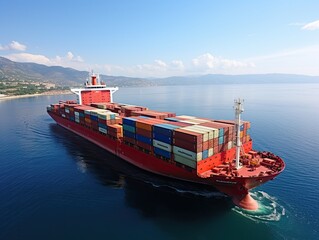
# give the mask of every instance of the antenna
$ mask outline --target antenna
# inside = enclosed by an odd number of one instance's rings
[[[241,167],[239,162],[241,145],[240,136],[241,118],[241,113],[244,112],[243,104],[244,100],[239,98],[234,100],[235,119],[236,129],[236,169],[238,169]]]

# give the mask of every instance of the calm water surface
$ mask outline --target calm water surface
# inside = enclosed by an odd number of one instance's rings
[[[63,99],[74,99],[74,96],[48,96],[0,101],[0,239],[235,239],[319,239],[319,123],[319,84],[264,84],[260,85],[233,85],[187,86],[136,88],[123,88],[113,96],[116,102],[142,105],[153,109],[218,119],[234,119],[232,106],[234,98],[241,97],[245,99],[245,110],[243,118],[252,122],[251,132],[255,149],[271,151],[281,156],[287,162],[287,168],[276,180],[269,182],[253,191],[253,197],[259,201],[261,208],[256,212],[243,211],[235,207],[228,198],[210,188],[173,181],[144,172],[124,162],[120,159],[56,125],[46,112],[45,106]]]

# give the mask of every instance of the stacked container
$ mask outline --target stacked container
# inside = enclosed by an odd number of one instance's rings
[[[71,102],[67,103],[61,103],[48,106],[48,111],[51,111],[63,117],[101,133],[116,139],[121,139],[142,151],[153,154],[159,158],[166,160],[174,161],[180,164],[199,171],[212,169],[214,164],[220,164],[224,162],[230,161],[235,158],[235,150],[236,130],[234,121],[220,120],[216,121],[187,115],[177,116],[173,113],[148,110],[144,107],[113,103],[92,103],[91,106],[82,105],[78,105]],[[242,143],[250,142],[250,137],[248,133],[250,128],[250,122],[243,121],[240,127],[240,138]],[[134,117],[124,117],[132,115]]]
[[[191,129],[191,125],[190,127],[179,128],[174,130],[173,135],[173,147],[174,159],[175,161],[192,168],[196,168],[197,162],[198,161],[202,160],[202,156],[203,142],[208,140],[208,133],[205,133]]]
[[[160,124],[155,124],[153,127],[153,141],[154,153],[159,156],[163,157],[167,159],[171,159],[172,155],[173,147],[172,145],[173,141],[173,134],[174,130],[180,128],[180,126],[173,125],[168,123],[162,123]]]
[[[153,118],[160,119],[164,120],[163,119],[170,117],[173,117],[177,115],[174,113],[168,112],[164,112],[149,110],[143,110],[141,111],[133,111],[131,112],[132,116],[143,116]]]

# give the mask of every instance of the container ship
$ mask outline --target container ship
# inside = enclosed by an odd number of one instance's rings
[[[92,73],[83,88],[70,89],[77,96],[77,100],[64,101],[48,106],[46,110],[56,123],[106,150],[124,160],[146,171],[167,177],[212,186],[231,197],[235,205],[248,210],[258,210],[258,203],[249,195],[249,190],[273,179],[285,169],[285,163],[281,158],[270,152],[252,150],[252,140],[249,134],[250,122],[241,120],[241,114],[243,110],[243,101],[239,99],[234,102],[235,120],[217,120],[185,115],[178,116],[174,113],[151,110],[146,107],[113,102],[113,94],[119,89],[115,87],[108,87],[100,80],[99,76]]]

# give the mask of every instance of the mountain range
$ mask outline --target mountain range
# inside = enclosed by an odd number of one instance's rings
[[[208,74],[207,75],[195,76],[179,76],[163,78],[154,78],[150,79],[144,78],[138,78],[119,76],[100,75],[101,79],[109,86],[117,86],[121,87],[126,86],[142,87],[147,86],[174,85],[223,84],[229,84],[250,83],[254,84],[261,83],[319,83],[319,76],[311,76],[291,74],[260,74],[238,75]],[[83,84],[86,80],[89,73],[86,71],[81,71],[70,68],[66,68],[59,66],[48,66],[40,64],[15,62],[3,57],[0,57],[0,82],[7,81],[21,81],[46,82],[53,83],[59,86],[78,86]]]

